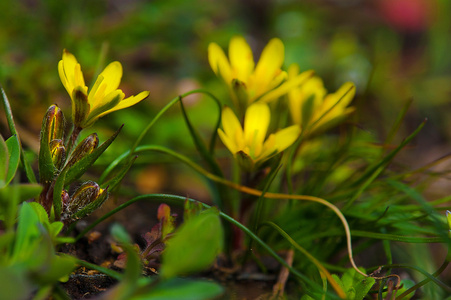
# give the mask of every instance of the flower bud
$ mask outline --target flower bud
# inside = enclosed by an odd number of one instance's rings
[[[97,183],[92,181],[87,181],[80,186],[75,192],[70,199],[66,211],[70,213],[74,213],[80,210],[86,206],[90,203],[96,200],[105,190],[101,189]]]
[[[108,187],[104,189],[100,188],[98,184],[92,181],[88,181],[81,185],[74,194],[73,194],[63,212],[61,218],[62,221],[67,224],[78,219],[82,218],[91,213],[102,205],[108,198]]]
[[[68,162],[66,167],[69,167],[73,165],[81,159],[86,156],[93,152],[97,147],[99,143],[99,141],[98,137],[96,133],[93,133],[85,138],[82,142],[80,142],[73,152]]]
[[[63,162],[64,158],[61,154],[61,150],[52,149],[56,151],[53,157],[50,147],[50,143],[54,140],[62,140],[64,135],[65,125],[64,115],[57,105],[51,105],[47,111],[42,123],[40,138],[39,163],[39,174],[41,183],[48,183],[53,180],[59,167],[55,166],[54,162],[59,161]],[[53,146],[58,147],[55,143]]]
[[[66,152],[63,141],[60,139],[55,139],[51,141],[49,145],[50,151],[52,157],[52,161],[54,165],[58,170],[62,167],[66,157]]]
[[[43,120],[41,134],[45,134],[40,138],[45,138],[49,144],[52,140],[59,139],[63,139],[64,132],[65,126],[65,120],[62,111],[58,106],[54,104],[49,107]]]

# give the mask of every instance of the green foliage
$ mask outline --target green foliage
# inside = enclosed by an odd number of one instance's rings
[[[61,243],[70,241],[70,238],[57,237],[62,228],[62,223],[58,222],[49,222],[47,214],[43,208],[37,203],[31,204],[24,202],[21,206],[18,215],[18,220],[17,229],[10,228],[7,234],[0,235],[0,252],[3,256],[0,260],[0,275],[2,288],[2,294],[5,299],[27,299],[34,293],[45,295],[49,296],[52,292],[52,287],[60,281],[67,280],[68,276],[75,267],[75,259],[66,255],[58,255],[55,253],[54,246]]]
[[[332,275],[337,282],[345,292],[347,297],[346,299],[353,300],[363,300],[377,280],[371,277],[366,277],[358,273],[353,269],[348,269],[340,278],[334,274]],[[362,268],[361,271],[366,272]]]
[[[5,141],[4,141],[2,136],[0,134],[0,189],[6,186],[11,182],[15,175],[19,165],[20,157],[20,145],[18,140],[17,135],[13,135]]]
[[[141,269],[140,258],[131,243],[131,240],[126,231],[119,224],[112,227],[112,235],[117,240],[127,253],[127,266],[122,280],[116,287],[108,292],[108,299],[112,299],[116,300],[123,299],[131,299],[135,300],[142,299],[168,299],[211,299],[221,294],[224,290],[217,284],[211,281],[174,278],[165,277],[162,274],[160,279],[150,278],[141,278]],[[176,270],[176,264],[171,262],[169,268],[174,271],[173,275],[184,273],[187,271],[198,271],[205,267],[205,265],[194,267],[188,269],[182,265],[180,269]],[[207,217],[212,214],[208,211],[205,213]],[[189,245],[185,243],[184,247],[189,249]],[[192,265],[198,262],[193,260]]]
[[[197,272],[209,267],[223,247],[221,217],[225,219],[226,250],[252,250],[253,258],[266,270],[259,258],[268,253],[289,270],[295,291],[321,297],[329,297],[330,286],[321,287],[326,281],[305,255],[330,272],[343,273],[333,277],[350,299],[365,299],[375,281],[346,268],[353,255],[360,256],[366,265],[386,271],[385,275],[400,271],[389,267],[400,260],[400,268],[423,274],[427,278],[414,285],[405,279],[397,295],[420,288],[427,283],[426,289],[449,292],[449,279],[439,277],[449,262],[449,254],[435,273],[428,272],[432,260],[405,254],[416,243],[441,244],[450,248],[449,232],[441,211],[448,208],[449,197],[434,199],[429,186],[442,174],[434,170],[446,157],[416,170],[398,163],[397,156],[404,153],[427,157],[419,145],[424,141],[423,123],[409,135],[411,126],[417,126],[424,117],[414,113],[427,114],[430,118],[426,135],[428,148],[432,139],[446,140],[449,119],[443,113],[449,100],[451,60],[446,50],[451,45],[447,1],[435,1],[438,9],[429,11],[432,18],[414,35],[392,23],[378,5],[375,9],[376,18],[366,18],[366,1],[354,1],[351,5],[299,3],[288,1],[251,3],[247,1],[196,5],[187,1],[158,1],[115,4],[112,12],[109,1],[63,4],[54,0],[28,5],[4,0],[0,8],[9,18],[0,19],[4,31],[0,35],[2,53],[0,77],[12,95],[13,105],[24,132],[35,132],[35,118],[44,102],[59,98],[62,88],[55,75],[55,59],[66,46],[80,53],[80,61],[96,64],[99,72],[108,57],[127,58],[127,68],[137,68],[148,77],[126,79],[124,91],[143,84],[155,84],[153,72],[162,72],[161,88],[151,91],[152,101],[98,122],[93,134],[106,139],[102,146],[78,152],[78,128],[71,128],[48,111],[41,126],[38,161],[30,164],[23,152],[6,95],[2,88],[2,101],[10,134],[0,139],[0,288],[9,299],[44,298],[50,294],[57,282],[68,275],[74,266],[73,259],[56,253],[57,245],[74,240],[62,235],[70,232],[69,224],[90,214],[104,203],[113,191],[127,197],[136,193],[131,180],[120,191],[119,186],[140,153],[134,173],[151,163],[163,164],[173,172],[192,172],[173,162],[187,164],[207,185],[189,187],[204,196],[204,188],[220,211],[206,210],[200,202],[185,201],[184,224],[177,230],[171,210],[162,209],[158,228],[152,228],[145,250],[140,254],[123,228],[113,227],[113,235],[127,253],[127,267],[123,276],[102,269],[104,273],[122,280],[111,292],[112,299],[200,299],[213,297],[222,291],[216,283],[176,277]],[[336,130],[301,135],[295,146],[254,172],[240,173],[215,141],[220,122],[217,108],[233,103],[206,67],[205,49],[208,42],[215,41],[224,47],[229,37],[238,33],[249,36],[254,51],[262,46],[263,38],[277,35],[284,38],[286,63],[299,62],[303,69],[314,68],[331,88],[351,79],[357,85],[356,116]],[[146,278],[141,273],[148,255],[162,252],[167,241],[160,277]],[[270,129],[282,128],[290,122],[286,100],[270,103],[273,116]],[[159,111],[160,100],[177,95],[184,87],[180,79],[189,76],[194,85],[204,85],[219,95],[218,99],[207,91],[194,90],[176,97]],[[111,210],[116,213],[132,203],[143,200],[183,202],[187,197],[155,194],[138,196]],[[233,79],[231,89],[239,101],[237,109],[243,116],[248,100],[246,81]],[[302,106],[303,128],[315,113],[311,95]],[[391,118],[411,95],[417,107],[410,111],[405,107],[390,130]],[[289,266],[277,253],[294,248],[302,252]],[[75,108],[77,125],[90,108],[86,97]],[[124,124],[125,135],[120,143],[113,143],[119,131],[113,134],[107,126]],[[357,29],[345,16],[348,8],[360,15]],[[98,184],[90,180],[92,170],[103,171]],[[178,176],[173,176],[165,189],[178,188]],[[41,184],[37,184],[32,166],[38,166]],[[67,137],[55,133],[56,124],[63,124],[58,132],[73,133]],[[248,155],[240,151],[236,157],[248,164]],[[88,229],[106,219],[108,213],[93,221]],[[378,297],[387,297],[381,293],[389,285],[382,280]],[[376,135],[388,131],[388,136],[382,143]],[[185,97],[195,94],[206,96],[191,101]],[[87,185],[94,187],[88,194],[79,190]],[[25,147],[34,146],[33,138],[27,137]],[[374,255],[366,255],[371,247],[377,248]],[[259,18],[247,17],[257,10]],[[332,206],[344,217],[339,219]],[[422,43],[426,35],[431,43]],[[276,232],[264,224],[280,229]],[[181,110],[173,108],[178,101]],[[344,121],[344,115],[333,120]],[[38,203],[25,202],[34,198]]]
[[[134,300],[175,300],[180,299],[193,300],[214,299],[223,293],[223,288],[215,282],[204,280],[196,280],[188,279],[174,278],[163,282],[147,293],[143,295],[138,295],[132,298]]]
[[[194,217],[184,224],[176,231],[175,236],[168,241],[166,250],[163,254],[163,258],[162,267],[160,271],[162,277],[166,279],[172,278],[178,276],[200,271],[210,266],[221,251],[223,247],[223,236],[222,229],[217,210],[213,209],[209,209]]]

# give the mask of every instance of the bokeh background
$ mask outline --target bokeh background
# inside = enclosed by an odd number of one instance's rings
[[[104,117],[85,133],[98,132],[102,140],[122,124],[126,124],[115,146],[108,150],[99,164],[104,165],[126,150],[156,113],[175,96],[195,88],[209,89],[222,100],[227,97],[227,90],[207,65],[207,46],[214,41],[226,49],[233,35],[243,35],[253,47],[256,58],[271,37],[279,37],[285,44],[285,65],[296,62],[304,69],[313,69],[324,79],[326,87],[332,92],[348,79],[356,83],[357,94],[354,104],[359,110],[352,122],[374,135],[376,140],[383,141],[400,111],[412,100],[409,111],[393,143],[399,141],[411,132],[427,117],[428,123],[411,148],[403,153],[402,163],[416,167],[448,154],[451,136],[451,54],[451,3],[447,0],[238,0],[234,1],[186,0],[145,1],[133,0],[66,1],[56,0],[1,0],[0,5],[0,82],[8,95],[24,143],[31,155],[37,150],[41,120],[48,106],[55,102],[70,116],[70,100],[58,78],[57,65],[64,48],[75,54],[89,83],[98,68],[115,59],[123,63],[124,73],[121,87],[127,95],[150,89],[150,97],[136,106]],[[171,162],[157,156],[140,157],[128,180],[136,184],[138,193],[146,193],[164,190],[202,198],[206,196],[197,179],[182,171],[180,164],[171,168]],[[190,139],[184,137],[187,132],[178,107],[171,110],[146,136],[144,143],[162,144],[185,153],[195,153]],[[187,99],[191,118],[201,131],[209,133],[217,116],[214,105],[199,96]],[[1,113],[1,133],[7,135],[4,117]],[[447,172],[446,161],[439,170]],[[439,187],[446,189],[446,182]]]

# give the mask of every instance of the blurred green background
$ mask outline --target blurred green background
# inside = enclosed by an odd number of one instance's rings
[[[235,35],[243,35],[254,49],[256,58],[270,38],[279,37],[285,44],[285,67],[296,61],[303,69],[314,69],[324,80],[329,91],[333,91],[346,81],[354,81],[357,86],[357,94],[354,104],[358,109],[355,119],[356,124],[383,140],[398,114],[410,99],[413,103],[397,138],[402,139],[427,117],[429,123],[417,139],[417,147],[409,152],[406,163],[419,165],[448,153],[451,134],[451,120],[448,116],[451,106],[451,17],[451,3],[447,0],[278,0],[192,1],[182,0],[146,1],[132,0],[71,1],[51,0],[1,0],[0,5],[0,81],[8,96],[25,145],[37,152],[41,120],[48,106],[55,102],[70,116],[70,100],[58,78],[57,65],[65,48],[74,54],[81,64],[88,84],[98,67],[116,59],[123,64],[124,74],[121,87],[128,96],[144,90],[150,90],[150,97],[134,107],[107,115],[85,133],[97,131],[103,140],[122,124],[126,124],[118,141],[104,158],[104,164],[126,150],[156,113],[175,96],[195,88],[206,88],[223,100],[227,97],[226,89],[210,69],[207,59],[207,46],[214,41],[226,49],[230,38]],[[145,143],[162,144],[185,153],[195,153],[190,140],[182,138],[187,131],[178,107],[171,110],[146,137]],[[141,192],[151,192],[167,185],[170,177],[166,168],[147,164],[152,158],[139,158],[137,163],[147,167],[136,169],[132,175]],[[214,105],[202,97],[193,96],[188,100],[190,116],[202,132],[210,132],[217,116]],[[182,178],[170,178],[178,182],[177,189],[194,196],[202,197],[199,190],[191,188],[194,178],[182,174]],[[8,136],[3,114],[1,114],[1,133]],[[104,63],[98,60],[102,53],[106,54]]]

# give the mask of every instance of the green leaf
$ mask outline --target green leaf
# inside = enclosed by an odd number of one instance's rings
[[[223,293],[223,288],[215,282],[203,280],[193,280],[176,278],[163,282],[154,287],[150,292],[132,297],[131,300],[177,300],[181,299],[188,300],[195,300],[212,299],[217,297]]]
[[[69,274],[75,269],[76,265],[76,258],[68,255],[62,255],[58,256],[53,254],[51,257],[50,263],[46,265],[43,269],[44,272],[42,272],[34,279],[41,285],[47,285],[56,283],[58,281],[67,281]]]
[[[6,181],[8,170],[8,162],[9,164],[8,156],[9,156],[8,152],[8,148],[2,136],[0,134],[0,189],[6,185]]]
[[[217,209],[212,208],[207,210],[185,223],[175,232],[175,236],[170,239],[167,243],[167,247],[163,253],[162,260],[162,266],[160,272],[162,278],[168,279],[180,275],[184,275],[206,269],[213,263],[217,255],[222,251],[223,245],[223,233]]]
[[[30,299],[32,293],[34,288],[30,281],[26,277],[26,270],[16,265],[14,266],[0,266],[0,283],[1,299],[6,300],[21,300]]]
[[[29,199],[34,198],[39,195],[39,194],[42,190],[43,187],[39,184],[34,183],[30,183],[28,184],[18,184],[12,185],[5,187],[2,189],[0,189],[0,203],[4,201],[8,201],[9,197],[11,194],[13,189],[18,189],[19,195],[19,203]]]
[[[86,171],[98,158],[109,146],[115,139],[121,130],[123,126],[123,124],[110,138],[97,148],[91,153],[82,158],[69,168],[66,175],[65,182],[65,186],[67,186],[74,181],[83,175]]]
[[[40,234],[38,227],[39,217],[29,203],[24,202],[19,210],[18,223],[16,235],[16,239],[13,251],[12,257],[12,261],[17,261],[22,259],[26,259],[30,254],[33,249],[32,244],[39,238]]]
[[[337,275],[333,274],[332,276],[340,286],[345,292],[347,296],[347,299],[352,300],[363,300],[375,282],[375,279],[371,277],[366,277],[359,273],[353,269],[349,269],[342,275],[341,280]],[[363,269],[360,270],[364,271]]]
[[[6,179],[6,184],[9,184],[14,177],[16,172],[19,165],[20,157],[20,144],[17,135],[12,136],[6,140],[6,144],[8,148],[9,160],[9,164]]]
[[[38,184],[11,184],[1,189],[0,190],[0,219],[5,221],[6,228],[9,228],[15,225],[16,221],[16,217],[18,208],[18,204],[24,201],[29,199],[34,198],[39,195],[42,190],[42,186]]]

